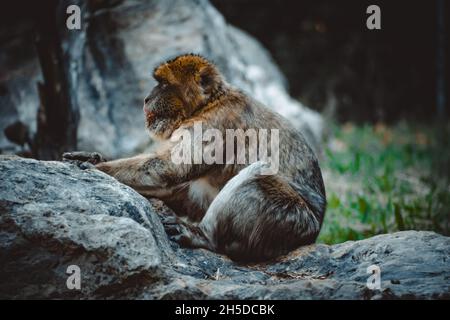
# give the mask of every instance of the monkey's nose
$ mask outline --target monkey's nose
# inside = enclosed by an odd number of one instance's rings
[[[150,97],[148,96],[144,99],[144,103],[146,104],[150,101]]]

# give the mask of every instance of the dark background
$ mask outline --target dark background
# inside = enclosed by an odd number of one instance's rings
[[[442,48],[445,56],[445,67],[440,69],[445,78],[446,103],[443,113],[439,113],[436,103],[437,91],[437,59],[438,45],[437,0],[420,0],[416,1],[394,0],[367,1],[363,0],[211,0],[212,4],[224,15],[227,21],[254,36],[269,50],[287,78],[290,92],[295,97],[316,110],[330,112],[338,121],[377,122],[396,122],[402,119],[425,122],[439,118],[449,119],[449,74],[450,66],[448,50],[450,10],[448,1],[442,0],[444,21],[444,44]],[[0,25],[3,29],[19,19],[31,18],[39,2],[18,0],[6,2],[0,5]],[[381,30],[367,30],[366,25],[366,9],[371,3],[381,7]],[[9,30],[6,34],[2,32],[1,37],[13,37],[24,30]],[[17,52],[24,55],[28,52]]]
[[[405,1],[401,0],[379,1],[349,0],[334,1],[330,0],[212,0],[213,5],[224,15],[228,22],[241,28],[260,40],[270,52],[288,79],[291,94],[313,108],[323,111],[331,111],[335,118],[342,121],[376,122],[396,122],[401,119],[427,121],[444,117],[443,113],[438,113],[436,104],[437,54],[437,1]],[[381,30],[367,30],[366,25],[366,9],[371,3],[381,7]],[[448,1],[443,1],[445,21],[445,70],[447,99],[445,116],[448,120],[448,83],[449,65],[448,57],[449,15]]]

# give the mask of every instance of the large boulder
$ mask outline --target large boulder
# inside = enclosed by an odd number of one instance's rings
[[[130,189],[98,171],[83,171],[72,165],[59,162],[40,162],[33,160],[16,160],[6,157],[0,163],[0,175],[2,182],[0,186],[0,270],[0,297],[19,298],[90,296],[100,293],[110,287],[133,288],[143,280],[159,277],[164,270],[160,265],[173,255],[163,228],[147,200],[143,198]],[[82,268],[83,276],[81,292],[67,290],[66,283],[67,276],[66,272],[68,265],[77,265]]]
[[[161,201],[145,198],[105,174],[92,169],[82,170],[68,163],[40,161],[2,156],[0,160],[0,292],[0,298],[69,298],[212,299],[342,299],[417,298],[421,299],[450,298],[450,286],[448,280],[450,276],[450,239],[432,232],[408,231],[376,236],[369,239],[330,246],[319,244],[302,247],[276,261],[255,265],[238,265],[225,257],[202,249],[183,249],[168,240],[158,216],[172,213]],[[72,265],[79,266],[81,274],[81,289],[68,289],[66,283],[70,275],[65,272]],[[367,282],[370,275],[367,270],[370,265],[377,265],[381,273],[381,290],[368,289]]]
[[[78,135],[79,149],[99,151],[108,157],[119,157],[145,150],[150,141],[145,131],[142,110],[143,100],[155,83],[151,76],[154,67],[166,60],[180,54],[190,52],[199,53],[217,63],[229,82],[243,89],[292,121],[305,135],[315,148],[321,135],[323,125],[321,116],[290,97],[286,88],[286,81],[266,50],[254,39],[242,31],[227,24],[219,12],[206,0],[169,0],[165,1],[153,0],[135,2],[103,0],[89,2],[83,10],[82,31],[63,32],[63,37],[78,37],[77,46],[82,46],[82,56],[68,63],[71,71],[70,78],[75,90],[73,100],[80,108],[81,118]],[[28,125],[32,134],[36,129],[36,114],[39,101],[36,83],[42,77],[32,38],[33,25],[29,20],[23,19],[4,28],[0,35],[0,61],[1,65],[0,88],[0,151],[13,152],[19,150],[3,134],[4,129],[17,121]],[[61,19],[61,30],[65,30],[65,20]]]

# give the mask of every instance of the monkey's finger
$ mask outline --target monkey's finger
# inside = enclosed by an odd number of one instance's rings
[[[177,217],[173,215],[165,214],[160,214],[159,216],[163,224],[174,224],[178,223]]]
[[[92,152],[90,155],[90,159],[89,157],[88,161],[95,165],[96,164],[103,162],[107,162],[106,161],[102,155],[100,153],[96,152]]]
[[[180,225],[177,223],[175,223],[171,224],[167,223],[163,225],[165,226],[164,227],[166,232],[169,236],[172,236],[177,235],[182,233],[182,229]]]
[[[92,163],[88,162],[86,162],[78,160],[71,160],[63,158],[63,160],[61,161],[72,164],[76,166],[80,169],[82,170],[91,169],[95,169],[95,167]]]
[[[63,158],[62,161],[67,163],[72,164],[78,167],[80,167],[81,163],[83,163],[82,161],[78,160],[71,160]]]
[[[81,162],[80,160],[80,164],[79,162],[78,166],[81,170],[94,169],[95,169],[94,163],[93,165],[92,163],[87,161],[85,162]]]

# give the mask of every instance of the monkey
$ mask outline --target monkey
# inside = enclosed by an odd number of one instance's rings
[[[70,152],[63,155],[64,160],[87,162],[132,188],[145,197],[159,198],[177,214],[163,217],[162,222],[169,237],[183,247],[202,248],[225,255],[237,262],[256,262],[272,260],[301,246],[314,243],[320,231],[326,208],[325,188],[317,158],[301,133],[283,117],[228,83],[213,62],[197,54],[183,54],[161,64],[154,69],[153,76],[157,84],[144,100],[143,110],[147,129],[157,145],[150,153],[106,162],[100,154],[85,152]],[[217,129],[223,133],[228,129],[271,128],[279,130],[279,170],[274,174],[262,174],[262,170],[268,166],[267,162],[260,160],[244,164],[231,161],[210,164],[193,162],[177,164],[170,159],[176,144],[173,138],[183,130],[191,132],[199,121],[202,125],[202,130]]]

